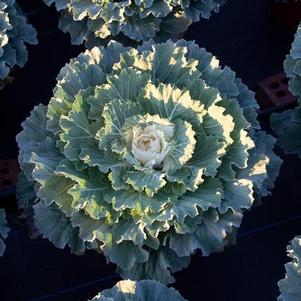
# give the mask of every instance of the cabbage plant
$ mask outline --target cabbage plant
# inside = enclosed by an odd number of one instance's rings
[[[0,209],[0,256],[4,255],[5,247],[4,239],[6,239],[8,235],[9,231],[9,227],[8,229],[7,224],[6,218],[5,211],[4,209]]]
[[[62,248],[68,245],[73,253],[82,253],[89,248],[101,250],[110,262],[117,264],[119,273],[126,279],[151,279],[166,283],[174,281],[171,274],[188,266],[191,255],[198,249],[206,256],[233,242],[244,213],[255,201],[268,194],[277,176],[281,160],[273,153],[274,139],[261,130],[256,118],[257,105],[253,95],[229,67],[222,68],[216,58],[192,42],[181,40],[175,43],[170,40],[159,45],[150,40],[136,49],[124,46],[112,40],[107,47],[96,47],[81,54],[64,67],[58,76],[54,94],[48,106],[38,105],[23,124],[23,131],[16,137],[20,149],[19,162],[22,170],[18,190],[23,206],[33,207],[36,227],[58,247]],[[31,186],[36,194],[27,189]]]
[[[125,43],[127,39],[137,42],[151,38],[164,39],[175,36],[186,31],[189,25],[193,22],[199,21],[200,17],[208,19],[213,11],[218,12],[220,7],[227,0],[194,0],[190,1],[174,0],[160,0],[138,1],[131,0],[125,1],[115,1],[111,0],[107,1],[93,0],[43,0],[48,5],[55,3],[57,10],[62,11],[61,19],[59,25],[62,30],[70,33],[73,44],[80,44],[86,41],[88,47],[101,43],[106,43],[113,38]]]
[[[278,301],[299,301],[301,298],[301,236],[297,236],[292,240],[290,244],[287,248],[288,256],[293,260],[285,265],[286,273],[285,278],[279,281],[278,284],[281,294],[278,298]]]
[[[292,93],[298,98],[298,103],[297,108],[285,111],[281,113],[276,113],[272,114],[271,119],[271,123],[273,131],[279,136],[278,141],[281,148],[288,154],[297,154],[301,159],[301,71],[300,67],[301,61],[301,24],[299,25],[289,56],[288,54],[284,63],[284,69],[289,80],[289,88]]]
[[[28,24],[26,18],[23,14],[21,10],[14,0],[1,0],[0,3],[0,82],[6,79],[10,72],[13,67],[16,66],[23,67],[27,61],[28,57],[28,54],[25,42],[31,44],[37,44],[36,32],[32,25]]]
[[[112,289],[108,289],[103,291],[93,298],[91,301],[145,301],[149,300],[154,301],[186,301],[174,288],[169,288],[164,286],[158,282],[150,280],[143,280],[138,282],[129,280],[125,280],[117,283]]]

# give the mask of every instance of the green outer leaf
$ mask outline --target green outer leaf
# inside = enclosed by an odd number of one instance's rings
[[[69,219],[55,205],[46,206],[41,202],[37,203],[39,204],[34,205],[35,217],[35,224],[44,237],[48,239],[58,248],[63,249],[67,244],[70,248],[72,253],[79,254],[83,253],[85,249],[85,244],[83,240],[79,238],[79,231],[77,228],[73,228],[71,224]]]
[[[278,141],[279,146],[283,149],[286,154],[297,154],[300,159],[301,157],[301,110],[300,105],[297,109],[293,110],[288,110],[282,113],[273,113],[271,117],[271,123],[273,131],[279,136]]]
[[[226,3],[226,0],[204,0],[202,1],[198,1],[192,2],[190,6],[186,8],[186,13],[190,16],[191,14],[191,17],[194,22],[198,22],[199,20],[199,14],[200,14],[202,18],[209,19],[213,11],[217,13],[218,12],[219,12],[220,7]]]
[[[271,119],[271,125],[274,132],[279,136],[278,141],[279,146],[283,149],[286,154],[297,154],[300,159],[301,157],[301,107],[300,103],[301,91],[301,68],[300,70],[301,62],[301,22],[297,29],[293,43],[289,54],[284,62],[284,70],[286,74],[289,79],[289,89],[292,93],[298,97],[298,107],[294,110],[288,110],[281,113],[276,113],[272,114]]]
[[[197,249],[201,249],[203,256],[207,256],[211,253],[223,249],[225,244],[225,239],[227,242],[227,235],[233,231],[233,227],[239,228],[240,223],[242,218],[242,214],[240,213],[228,211],[226,214],[219,215],[215,209],[211,209],[200,217],[201,222],[193,233],[189,234],[182,235],[176,234],[171,234],[169,247],[176,252],[178,256],[187,256],[192,253]]]
[[[144,240],[147,238],[144,230],[144,226],[145,226],[142,222],[140,223],[135,223],[134,221],[130,220],[124,220],[120,219],[118,227],[115,226],[113,230],[113,236],[117,243],[120,243],[125,240],[126,241],[132,241],[136,245],[142,245]]]
[[[249,179],[253,182],[254,188],[256,195],[255,194],[256,199],[261,199],[261,197],[271,194],[270,190],[274,188],[274,183],[277,179],[282,161],[273,151],[276,139],[262,131],[258,131],[254,133],[253,132],[252,137],[255,143],[256,147],[251,150],[248,161],[248,167],[238,172],[238,178],[245,179]]]
[[[224,197],[219,210],[221,213],[225,213],[230,209],[235,212],[236,212],[242,209],[249,209],[252,205],[254,200],[253,193],[253,184],[251,180],[245,179],[237,179],[239,180],[225,182],[223,186],[224,190]]]
[[[291,242],[287,249],[288,255],[293,260],[285,265],[286,273],[285,278],[279,281],[278,284],[281,294],[277,300],[280,301],[296,301],[300,300],[301,292],[301,236],[296,236]]]
[[[227,0],[200,0],[192,1],[172,0],[156,1],[158,0],[140,1],[115,1],[111,0],[103,2],[96,2],[91,0],[85,1],[63,0],[43,0],[48,5],[55,3],[57,10],[62,10],[62,16],[59,26],[64,32],[70,32],[72,43],[79,44],[85,41],[88,46],[99,44],[105,44],[113,38],[127,44],[142,41],[152,37],[162,41],[175,36],[187,30],[188,26],[193,22],[199,21],[200,17],[209,19],[212,12],[218,12],[220,8]]]
[[[175,278],[171,276],[171,272],[173,273],[181,270],[187,267],[190,261],[190,257],[180,257],[171,249],[163,246],[154,252],[150,253],[148,261],[141,264],[136,263],[134,267],[130,269],[125,270],[120,268],[117,270],[124,279],[134,279],[138,280],[143,279],[150,279],[161,282],[163,284],[171,283],[175,282]]]
[[[24,173],[27,179],[31,180],[32,178],[33,165],[31,163],[30,165],[31,153],[34,149],[35,150],[39,143],[43,142],[47,136],[46,125],[46,116],[47,107],[41,104],[34,108],[27,119],[21,124],[23,131],[16,136],[16,140],[18,144],[19,150],[20,148],[18,159]]]
[[[68,0],[42,0],[49,6],[53,3],[55,3],[57,9],[61,10],[62,9],[67,8],[67,6]]]
[[[210,208],[219,208],[221,204],[222,195],[223,191],[223,187],[220,181],[216,179],[212,178],[207,178],[200,186],[196,191],[192,192],[188,192],[182,195],[178,200],[175,206],[175,211],[176,211],[175,215],[177,216],[177,220],[183,223],[186,217],[189,216],[193,218],[199,215],[198,207],[199,208],[204,211],[206,211]]]
[[[35,181],[42,185],[46,183],[53,173],[56,167],[63,158],[56,147],[54,140],[49,137],[47,137],[44,141],[39,143],[31,152],[31,156],[29,161],[34,167],[32,172],[32,176]]]
[[[28,59],[28,53],[26,48],[25,43],[33,44],[37,44],[38,42],[36,37],[37,33],[33,26],[27,23],[27,20],[23,13],[21,9],[15,2],[15,0],[2,0],[0,3],[0,22],[1,26],[0,31],[0,80],[4,80],[9,74],[11,70],[16,66],[23,67]]]
[[[106,256],[108,256],[112,262],[117,264],[117,266],[121,268],[126,270],[131,269],[133,268],[135,263],[140,263],[140,264],[148,261],[149,257],[148,252],[141,247],[140,246],[136,246],[130,241],[124,241],[118,244],[117,245],[114,241],[111,246],[107,245],[103,246],[103,250]]]
[[[63,211],[66,216],[71,216],[75,210],[71,206],[73,201],[72,197],[68,193],[68,191],[75,183],[71,180],[62,176],[55,175],[51,175],[48,179],[46,183],[40,187],[39,191],[37,192],[37,196],[43,200],[46,206],[48,206],[54,202],[58,206],[61,211]]]
[[[164,286],[157,281],[149,280],[133,281],[129,280],[125,280],[117,283],[113,288],[104,290],[94,297],[91,301],[106,301],[110,300],[115,301],[129,301],[133,300],[142,301],[146,300],[159,301],[186,301],[174,288],[169,288]]]
[[[289,83],[289,87],[292,93],[300,98],[301,94],[300,84],[301,76],[300,66],[301,54],[300,56],[301,50],[301,24],[299,24],[294,40],[291,47],[290,53],[286,58],[285,62],[284,63],[284,68],[287,75],[290,79]]]
[[[108,182],[103,174],[99,173],[96,169],[92,169],[81,171],[76,170],[75,165],[64,159],[57,167],[55,173],[56,175],[63,176],[73,181],[73,185],[66,187],[69,197],[72,196],[71,213],[73,209],[84,209],[93,219],[106,218],[107,223],[115,223],[118,219],[119,214],[112,209],[112,207],[107,204],[107,202],[111,203],[110,197],[108,193],[111,192],[108,185]]]
[[[96,132],[99,127],[99,123],[90,123],[87,116],[89,108],[86,101],[82,97],[78,97],[73,104],[72,109],[67,117],[63,115],[60,119],[60,126],[63,132],[60,136],[62,141],[66,143],[64,147],[64,153],[67,159],[71,161],[76,161],[81,150],[83,146],[92,145],[97,142],[95,138]]]
[[[112,241],[112,235],[110,231],[109,226],[105,224],[104,220],[100,219],[93,219],[91,218],[83,212],[79,211],[81,212],[74,213],[70,218],[72,225],[74,228],[78,227],[79,229],[79,237],[85,241],[92,242],[96,239],[97,239],[103,243],[110,244]]]

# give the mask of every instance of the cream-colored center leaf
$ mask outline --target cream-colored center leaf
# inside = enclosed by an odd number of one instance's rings
[[[152,124],[144,127],[136,126],[132,128],[131,142],[130,145],[131,151],[136,160],[140,162],[147,168],[152,168],[160,165],[163,161],[167,155],[170,149],[170,141],[173,134],[173,126],[170,124]]]

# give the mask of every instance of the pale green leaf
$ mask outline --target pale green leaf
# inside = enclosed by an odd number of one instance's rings
[[[187,192],[181,196],[175,205],[175,209],[176,213],[175,213],[179,221],[183,223],[186,217],[186,216],[195,217],[199,215],[199,208],[204,211],[206,211],[210,208],[219,208],[221,204],[223,189],[222,183],[216,179],[212,178],[207,178],[199,187],[196,191],[192,192]]]
[[[141,301],[145,300],[160,301],[186,301],[174,288],[169,288],[164,286],[157,281],[149,280],[143,280],[138,282],[129,280],[125,280],[117,283],[113,288],[105,290],[101,292],[90,301],[106,301],[110,300],[115,301]]]
[[[285,265],[286,273],[285,278],[279,281],[278,284],[281,294],[277,300],[280,301],[296,301],[300,300],[301,292],[301,236],[296,236],[291,242],[287,248],[288,256],[293,260]]]
[[[78,254],[83,253],[85,249],[85,245],[83,241],[79,236],[78,228],[73,228],[69,219],[65,216],[63,212],[54,205],[46,206],[41,202],[37,203],[39,204],[34,205],[35,217],[35,224],[39,230],[43,233],[43,237],[48,239],[58,248],[63,249],[67,244],[73,253]]]
[[[123,278],[127,278],[139,280],[142,279],[150,279],[158,281],[164,284],[171,283],[175,282],[175,278],[170,274],[179,271],[187,267],[190,261],[190,257],[179,257],[174,251],[169,248],[161,246],[159,250],[154,251],[149,254],[149,259],[143,263],[136,263],[134,267],[130,269],[122,269],[118,268],[117,272],[118,271]]]
[[[243,208],[248,210],[252,205],[254,200],[253,191],[253,184],[251,180],[245,179],[240,179],[233,181],[225,181],[223,184],[224,190],[224,194],[219,211],[222,213],[224,213],[231,209],[236,212]]]
[[[64,132],[61,135],[61,140],[66,142],[64,149],[64,153],[67,158],[72,161],[78,160],[78,156],[83,146],[89,145],[97,142],[95,138],[96,133],[99,128],[98,122],[93,123],[89,122],[87,115],[88,113],[88,107],[86,101],[82,98],[77,98],[77,100],[73,103],[73,107],[67,117],[63,115],[60,119],[60,126]]]
[[[230,211],[223,215],[219,215],[216,210],[211,209],[211,210],[207,212],[201,216],[201,222],[193,233],[190,234],[188,233],[184,235],[178,234],[173,234],[170,239],[170,248],[174,250],[179,256],[186,256],[192,253],[197,249],[201,249],[203,255],[206,256],[215,251],[223,249],[227,235],[233,231],[233,227],[238,228],[240,224],[242,217],[242,213],[235,213]]]
[[[130,269],[134,267],[135,263],[142,263],[147,262],[149,257],[148,252],[141,247],[140,246],[136,246],[130,241],[122,241],[122,242],[118,244],[114,242],[113,242],[111,246],[107,245],[106,244],[103,248],[104,254],[109,257],[112,262],[117,264],[121,269],[126,269],[124,270]]]
[[[127,171],[124,176],[123,178],[126,183],[130,185],[136,190],[140,192],[144,191],[147,195],[151,197],[160,189],[166,184],[166,181],[164,180],[165,174],[160,172],[146,171]]]
[[[159,114],[159,117],[168,119],[169,121],[173,121],[179,118],[188,122],[197,127],[200,127],[205,113],[204,106],[198,101],[192,100],[189,94],[189,91],[185,90],[184,91],[170,85],[161,84],[157,87],[154,85],[149,85],[147,86],[144,105],[147,107],[147,111],[152,115]]]

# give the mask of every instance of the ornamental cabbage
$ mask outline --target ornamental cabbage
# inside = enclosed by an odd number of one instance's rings
[[[166,287],[159,283],[155,281],[149,280],[144,280],[136,282],[129,280],[125,280],[117,283],[112,289],[108,289],[103,291],[93,298],[91,301],[145,301],[149,300],[154,301],[186,301],[174,288],[170,288]]]
[[[278,284],[281,294],[278,298],[278,301],[299,301],[301,298],[301,236],[297,236],[292,240],[290,244],[287,248],[288,256],[293,260],[285,265],[286,273],[285,278],[279,281]]]
[[[117,264],[119,273],[126,279],[151,279],[166,283],[174,282],[171,272],[179,271],[189,264],[190,256],[199,248],[205,256],[233,242],[245,210],[250,208],[256,199],[268,195],[277,176],[281,161],[273,152],[274,139],[261,130],[256,118],[257,105],[253,95],[229,67],[221,68],[217,59],[194,43],[181,40],[175,43],[168,41],[159,45],[150,40],[136,49],[123,46],[113,41],[106,47],[96,47],[81,54],[62,69],[58,77],[53,97],[48,106],[38,105],[23,124],[23,131],[16,137],[20,149],[19,160],[22,172],[18,190],[22,198],[22,204],[33,204],[36,227],[59,248],[69,245],[73,253],[82,253],[87,248],[102,250],[109,261]],[[30,184],[34,187],[36,198],[26,189]]]
[[[297,108],[285,111],[281,113],[276,113],[272,114],[271,119],[271,123],[273,131],[279,136],[278,143],[285,153],[290,154],[297,154],[301,159],[301,70],[300,66],[301,62],[301,24],[300,22],[289,56],[288,54],[284,63],[284,69],[289,80],[289,89],[294,95],[298,97],[298,104]]]
[[[37,44],[36,31],[31,25],[27,23],[26,18],[19,7],[15,2],[15,0],[1,0],[0,3],[0,86],[2,81],[7,78],[11,69],[16,65],[20,67],[24,66],[28,58],[28,55],[25,43],[26,42],[30,44]]]
[[[80,44],[87,40],[88,49],[100,43],[105,44],[112,39],[121,41],[124,43],[129,39],[137,42],[151,38],[157,38],[162,41],[182,33],[187,30],[188,26],[193,22],[199,21],[200,17],[208,19],[213,11],[218,12],[220,7],[227,0],[195,0],[191,1],[185,0],[155,0],[141,1],[131,0],[123,1],[77,0],[43,0],[48,5],[55,3],[57,10],[62,11],[62,15],[59,25],[60,29],[70,33],[72,44]]]
[[[5,211],[4,209],[0,209],[0,256],[4,255],[5,247],[4,239],[6,239],[8,235],[9,229],[7,226],[6,215],[5,216]]]

